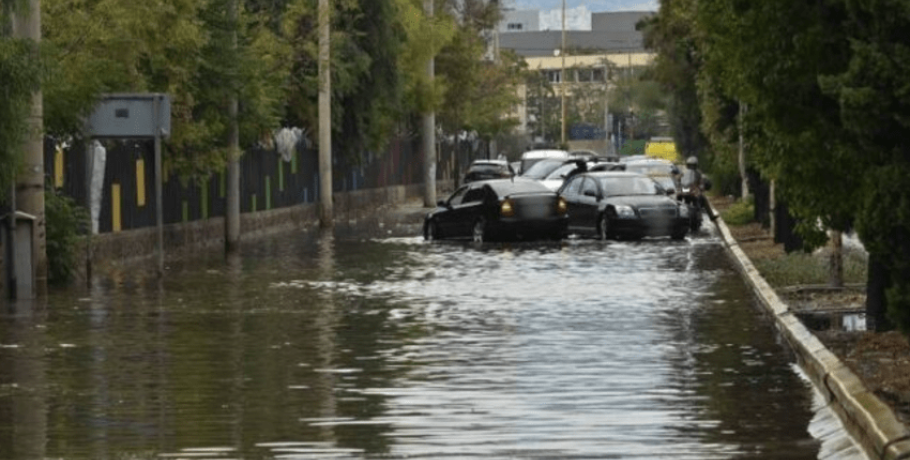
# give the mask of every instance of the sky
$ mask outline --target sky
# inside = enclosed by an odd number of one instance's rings
[[[566,0],[566,28],[570,30],[590,30],[590,14],[596,12],[619,11],[657,11],[659,4],[659,0]],[[503,5],[507,7],[519,10],[532,9],[540,10],[541,14],[540,28],[544,30],[549,29],[561,29],[562,0],[504,0]]]

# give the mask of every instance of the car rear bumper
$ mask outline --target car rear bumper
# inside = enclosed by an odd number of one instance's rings
[[[488,231],[490,239],[519,240],[527,240],[544,238],[547,239],[561,239],[567,235],[568,221],[567,217],[552,217],[547,218],[528,220],[529,219],[502,218],[497,221],[489,223]]]

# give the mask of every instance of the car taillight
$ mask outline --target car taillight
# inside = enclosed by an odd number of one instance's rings
[[[557,212],[559,215],[563,215],[567,213],[567,203],[564,198],[560,196],[559,198],[558,196],[557,207]]]
[[[501,203],[500,212],[503,217],[510,217],[514,216],[515,212],[512,201],[507,199]]]

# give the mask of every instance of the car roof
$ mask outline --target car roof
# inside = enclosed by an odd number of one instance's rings
[[[533,150],[527,151],[522,154],[522,159],[554,158],[565,158],[569,156],[569,152],[564,150],[552,149],[542,149],[540,150]]]
[[[623,171],[595,171],[591,172],[582,173],[581,175],[588,176],[596,178],[611,177],[617,178],[628,177],[648,177],[644,175],[639,173]]]
[[[475,160],[471,163],[471,166],[476,165],[507,165],[509,161],[497,159],[479,159]]]

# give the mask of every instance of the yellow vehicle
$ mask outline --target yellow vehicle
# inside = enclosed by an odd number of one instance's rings
[[[654,158],[659,158],[667,160],[671,162],[676,163],[680,161],[673,139],[668,137],[654,137],[646,143],[645,150],[645,155]]]

